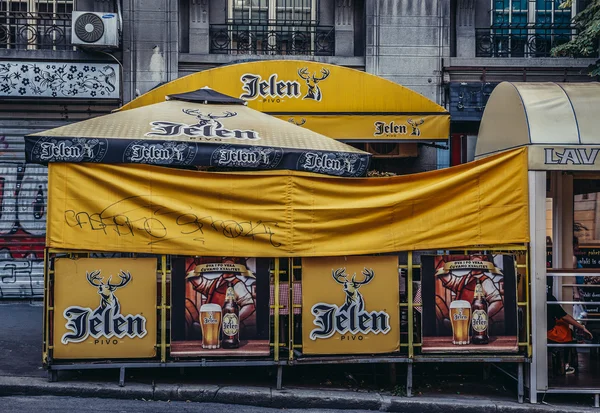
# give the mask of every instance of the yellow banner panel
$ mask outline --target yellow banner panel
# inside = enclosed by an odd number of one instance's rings
[[[86,359],[149,358],[156,356],[157,318],[156,312],[157,294],[157,260],[153,258],[135,259],[79,259],[57,258],[55,262],[54,291],[54,344],[53,357],[57,359]]]
[[[308,115],[278,114],[278,118],[327,136],[335,139],[375,141],[380,140],[420,140],[448,140],[450,118],[449,114],[439,115],[344,115],[324,115],[314,114]]]
[[[306,258],[302,260],[302,282],[303,354],[362,354],[389,353],[399,350],[400,334],[398,260],[396,256],[362,256],[352,257]]]
[[[444,108],[420,94],[391,81],[371,74],[341,66],[317,62],[296,60],[271,60],[244,63],[225,66],[199,72],[174,80],[143,95],[123,106],[121,111],[164,101],[167,95],[193,91],[206,86],[230,96],[246,100],[251,108],[267,113],[278,112],[296,113],[313,112],[373,112],[448,113]]]
[[[522,148],[456,167],[412,175],[376,178],[341,178],[290,171],[274,171],[258,173],[214,173],[180,170],[146,165],[54,164],[49,165],[49,215],[47,227],[47,246],[56,248],[218,256],[298,257],[352,255],[412,250],[528,242],[528,194],[526,149]]]

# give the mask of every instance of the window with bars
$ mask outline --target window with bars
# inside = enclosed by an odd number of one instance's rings
[[[549,56],[552,48],[568,41],[576,34],[570,20],[575,14],[575,7],[559,8],[564,0],[491,0],[490,16],[491,24],[491,29],[478,29],[477,38],[478,55],[504,57],[544,57]]]
[[[299,25],[305,25],[316,24],[317,20],[317,0],[230,0],[229,5],[229,20],[234,22],[245,23],[264,23]]]
[[[310,55],[319,54],[329,55],[333,54],[333,27],[320,26],[318,16],[318,0],[228,0],[227,25],[211,25],[211,53],[286,54],[306,54]]]
[[[71,48],[71,16],[74,0],[0,0],[0,47],[10,49],[49,49],[62,50]]]

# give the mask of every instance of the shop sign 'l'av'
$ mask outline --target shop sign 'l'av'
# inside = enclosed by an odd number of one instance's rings
[[[528,148],[529,156],[529,170],[597,170],[600,166],[600,146],[596,145],[576,145],[572,146],[560,145],[553,146],[539,145],[533,145]]]
[[[155,356],[156,334],[156,259],[81,259],[75,260],[58,258],[55,262],[54,310],[54,358],[76,358],[81,359],[94,358],[141,358]]]
[[[302,283],[303,297],[303,353],[308,354],[336,354],[387,353],[399,350],[399,322],[398,307],[399,297],[397,256],[369,257],[362,257],[310,258],[302,259],[303,279]]]

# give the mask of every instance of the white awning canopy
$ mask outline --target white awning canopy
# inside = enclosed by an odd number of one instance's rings
[[[515,83],[503,82],[495,88],[491,95],[484,112],[477,141],[476,158],[484,157],[499,152],[521,146],[529,146],[529,169],[534,170],[561,169],[600,169],[600,158],[598,154],[600,150],[600,83]]]

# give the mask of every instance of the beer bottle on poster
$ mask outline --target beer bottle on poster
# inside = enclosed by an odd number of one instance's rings
[[[226,293],[226,297],[223,309],[223,316],[222,329],[223,333],[222,348],[227,349],[239,348],[239,307],[236,300],[235,293],[232,283],[229,281]]]
[[[471,344],[488,344],[489,340],[488,331],[488,305],[481,282],[478,278],[475,289],[474,298],[472,304],[472,319],[471,323],[472,327],[472,335]]]

